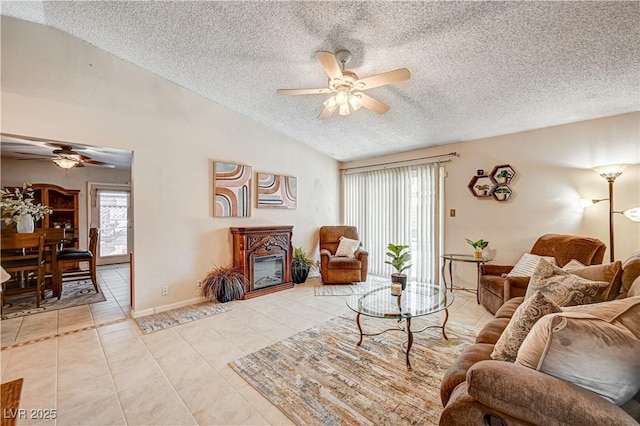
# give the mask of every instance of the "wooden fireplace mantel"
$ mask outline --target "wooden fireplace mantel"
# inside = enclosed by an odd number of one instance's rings
[[[243,299],[247,299],[294,287],[291,276],[291,268],[293,251],[291,243],[293,226],[268,226],[264,227],[230,227],[233,241],[233,264],[243,272],[249,281],[245,288],[245,295]],[[254,259],[271,255],[283,255],[283,282],[267,287],[255,289],[254,284]]]

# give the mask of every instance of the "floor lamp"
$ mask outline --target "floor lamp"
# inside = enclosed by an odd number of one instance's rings
[[[640,222],[640,207],[636,207],[623,211],[615,211],[613,205],[613,185],[616,178],[621,175],[626,165],[619,165],[610,165],[598,167],[594,169],[601,176],[607,180],[608,184],[609,198],[605,199],[581,200],[581,205],[584,207],[594,204],[598,202],[608,200],[609,202],[609,239],[610,261],[614,263],[614,227],[613,223],[614,213],[618,213],[635,222]]]

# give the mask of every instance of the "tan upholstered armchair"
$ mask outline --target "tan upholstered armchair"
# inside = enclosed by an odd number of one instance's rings
[[[538,239],[530,251],[531,254],[554,257],[561,268],[574,258],[585,265],[601,264],[607,246],[601,241],[597,239],[570,235],[552,234],[545,234]],[[508,300],[517,297],[524,296],[529,282],[529,277],[502,277],[502,274],[508,274],[514,265],[505,266],[486,264],[481,267],[481,272],[478,291],[480,303],[484,306],[493,314]]]
[[[360,249],[356,251],[353,258],[334,256],[342,236],[359,241],[358,233],[356,227],[350,226],[324,226],[320,228],[319,236],[320,254],[321,261],[320,268],[322,283],[344,283],[361,282],[366,281],[367,277],[368,261],[368,253]]]

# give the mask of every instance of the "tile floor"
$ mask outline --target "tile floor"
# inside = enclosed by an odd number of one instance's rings
[[[97,425],[142,424],[273,425],[292,424],[285,416],[227,366],[229,362],[341,314],[351,314],[342,296],[314,297],[313,285],[320,283],[317,278],[310,278],[307,282],[292,289],[244,301],[231,302],[231,311],[148,335],[141,334],[134,321],[126,318],[129,308],[121,290],[128,277],[128,268],[114,268],[100,270],[101,285],[108,297],[107,301],[84,309],[74,308],[14,320],[2,321],[2,346],[10,347],[0,352],[2,382],[24,377],[21,409],[56,409],[56,420],[46,420],[30,418],[19,420],[18,424]],[[475,295],[457,290],[455,302],[450,309],[450,321],[458,321],[479,327],[493,317],[481,306],[476,304]],[[57,334],[85,328],[90,328],[57,337]],[[44,336],[44,340],[33,343],[23,343]]]

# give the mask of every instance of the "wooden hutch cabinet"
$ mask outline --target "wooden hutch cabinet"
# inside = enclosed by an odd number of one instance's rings
[[[59,227],[65,229],[66,240],[65,247],[72,248],[79,248],[79,197],[80,190],[76,190],[66,189],[56,185],[46,184],[33,184],[34,198],[36,203],[41,203],[51,208],[53,212],[48,215],[44,215],[43,219],[36,223],[37,228],[52,228]]]

